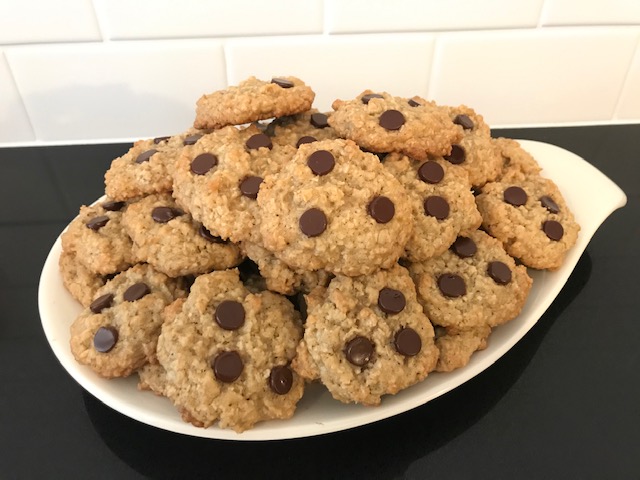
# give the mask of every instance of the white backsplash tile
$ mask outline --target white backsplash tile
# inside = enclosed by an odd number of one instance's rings
[[[579,122],[611,120],[639,36],[639,29],[635,28],[556,28],[552,29],[457,33],[441,34],[436,45],[431,85],[429,96],[439,102],[447,104],[466,103],[484,115],[491,125],[544,124],[562,122]]]
[[[331,33],[423,31],[531,27],[536,27],[543,0],[521,0],[517,1],[507,0],[403,0],[390,2],[386,0],[325,0],[327,31]]]
[[[1,0],[0,5],[0,44],[10,44],[50,42],[100,41],[101,37],[91,0]]]
[[[425,95],[427,91],[434,37],[430,34],[411,34],[393,35],[323,36],[285,37],[281,38],[230,40],[225,45],[229,84],[234,85],[252,75],[265,80],[278,75],[293,75],[302,79],[316,91],[315,107],[324,111],[330,110],[331,103],[337,98],[351,99],[367,88],[377,91],[385,91],[401,96]]]
[[[204,1],[200,0],[95,0],[97,9],[103,17],[103,23],[107,36],[112,39],[125,39],[219,37],[224,36],[320,33],[323,27],[322,0],[297,1],[293,0],[281,0],[274,2],[259,0],[245,0],[241,2],[225,0]]]
[[[189,127],[193,122],[196,101],[202,93],[224,88],[226,84],[223,53],[220,42],[213,40],[190,40],[177,42],[123,42],[113,43],[14,47],[6,54],[38,140],[48,141],[138,138],[177,133]]]
[[[0,49],[0,96],[2,108],[0,108],[0,143],[5,143],[22,142],[35,140],[35,136],[27,115],[20,95],[17,90],[10,70],[5,58],[4,53]]]
[[[541,25],[545,26],[560,25],[619,25],[640,24],[640,1],[636,0],[546,0],[541,18]]]
[[[615,115],[615,118],[620,120],[633,119],[640,121],[640,41],[635,52],[634,58],[631,65],[620,97]]]

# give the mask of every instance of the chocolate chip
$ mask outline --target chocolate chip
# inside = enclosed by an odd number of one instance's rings
[[[114,294],[108,293],[97,298],[91,303],[89,307],[92,312],[96,314],[100,313],[104,309],[110,307],[114,298]]]
[[[442,166],[436,162],[432,161],[427,161],[420,166],[418,170],[418,175],[421,180],[428,183],[432,184],[436,184],[440,182],[444,177],[444,170]]]
[[[259,133],[251,136],[245,143],[246,147],[251,150],[252,149],[266,148],[270,149],[272,148],[272,144],[271,140],[269,136],[263,133]]]
[[[303,144],[312,143],[318,140],[315,137],[311,136],[301,136],[296,143],[296,147],[298,148]]]
[[[443,158],[451,163],[456,165],[464,163],[466,156],[465,148],[458,144],[454,144],[451,149],[451,153],[443,157]]]
[[[175,218],[180,216],[185,213],[181,210],[173,207],[159,206],[161,207],[156,207],[151,211],[151,216],[155,222],[160,223],[166,223]]]
[[[293,82],[287,79],[278,77],[274,77],[273,79],[272,77],[271,83],[273,83],[283,88],[290,88],[294,86]]]
[[[163,136],[161,137],[157,137],[153,139],[153,142],[154,144],[158,144],[167,140],[171,138],[170,136]]]
[[[364,366],[370,361],[374,351],[374,345],[368,338],[361,336],[356,336],[345,345],[345,354],[349,362],[357,366]]]
[[[528,197],[526,193],[521,187],[516,186],[513,186],[506,188],[503,194],[504,201],[514,206],[521,206],[526,204]]]
[[[114,327],[109,326],[105,327],[100,327],[95,333],[93,341],[94,347],[98,352],[105,353],[109,352],[115,345],[118,340],[118,331]]]
[[[442,294],[448,297],[452,297],[453,298],[462,296],[466,294],[466,286],[464,280],[459,276],[455,274],[447,273],[439,276],[437,280],[438,286]]]
[[[457,114],[452,123],[462,126],[463,129],[468,130],[473,128],[474,127],[474,123],[470,118],[470,117],[464,114]]]
[[[202,138],[203,134],[194,134],[189,136],[184,139],[183,144],[184,146],[193,145],[201,138]]]
[[[108,211],[119,211],[124,207],[125,203],[124,201],[107,201],[101,204],[102,208]]]
[[[97,231],[103,227],[107,224],[109,220],[109,216],[98,216],[88,220],[86,223],[87,228],[91,229],[92,230]]]
[[[214,373],[217,379],[226,383],[230,383],[236,380],[242,373],[244,366],[241,358],[237,351],[226,351],[217,355],[211,362]]]
[[[405,327],[397,332],[394,339],[394,343],[397,351],[404,356],[416,356],[421,350],[422,344],[421,339],[417,332],[413,329],[409,327]]]
[[[256,176],[249,176],[244,178],[240,184],[240,190],[243,195],[251,199],[257,199],[257,197],[261,183],[263,182],[263,178]]]
[[[150,293],[150,288],[144,283],[140,282],[135,284],[131,286],[125,291],[122,298],[126,301],[132,302],[140,299],[146,295]]]
[[[237,301],[225,300],[220,303],[216,309],[215,316],[216,323],[222,328],[226,330],[236,330],[243,326],[245,322],[245,311],[243,305]]]
[[[309,155],[307,160],[307,164],[313,173],[319,176],[325,175],[332,171],[335,165],[335,158],[332,153],[326,150],[318,150]]]
[[[382,95],[374,93],[369,93],[371,94],[366,94],[361,97],[361,100],[363,104],[368,104],[371,99],[376,98],[384,98]]]
[[[327,220],[323,211],[317,208],[313,208],[304,212],[299,219],[299,228],[307,237],[314,237],[323,233],[327,227]]]
[[[269,385],[272,391],[279,395],[283,395],[287,394],[290,390],[293,384],[293,375],[291,369],[287,366],[275,366],[271,371],[269,378]]]
[[[512,277],[512,273],[510,269],[507,265],[502,262],[498,261],[489,262],[487,270],[488,275],[497,283],[501,285],[505,285],[510,283]]]
[[[450,208],[448,202],[443,198],[439,196],[432,196],[424,199],[424,209],[426,215],[435,217],[436,219],[441,220],[446,219],[449,215]]]
[[[310,119],[310,124],[317,128],[325,128],[329,126],[328,121],[328,116],[322,113],[312,113]]]
[[[542,229],[549,239],[555,241],[559,241],[563,237],[564,231],[563,227],[559,222],[552,220],[548,220],[543,223]]]
[[[462,258],[468,258],[473,256],[477,251],[477,247],[474,241],[470,238],[462,236],[459,236],[456,240],[451,247],[452,251],[457,255]]]
[[[138,156],[135,161],[136,164],[145,163],[143,162],[149,161],[150,157],[157,153],[157,150],[153,149],[150,149],[138,155]]]
[[[208,229],[203,225],[201,224],[198,230],[199,235],[203,238],[212,243],[226,243],[221,237],[212,235]]]
[[[199,175],[203,175],[210,171],[212,168],[218,164],[218,160],[217,156],[211,153],[202,153],[194,158],[191,164],[190,168],[192,173]]]
[[[409,99],[408,102],[409,105],[413,107],[421,106],[421,104],[413,99]]]
[[[387,314],[396,314],[401,312],[406,307],[406,300],[404,295],[401,291],[386,287],[384,287],[379,291],[378,302],[377,302],[380,309]]]
[[[405,121],[405,117],[400,111],[396,110],[387,110],[380,115],[379,121],[379,125],[387,130],[398,130],[404,125]]]
[[[367,210],[369,214],[377,223],[384,224],[388,223],[394,217],[395,211],[394,203],[387,197],[383,196],[376,196],[368,205]]]
[[[540,199],[541,205],[546,208],[549,212],[556,214],[559,213],[559,208],[556,202],[549,196],[542,196]]]

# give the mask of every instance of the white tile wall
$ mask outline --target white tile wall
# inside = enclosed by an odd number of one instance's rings
[[[17,90],[10,70],[5,58],[4,53],[0,51],[0,127],[0,143],[5,142],[30,141],[35,140],[35,135],[32,129],[20,95]]]
[[[307,33],[321,33],[323,29],[322,0],[280,0],[276,1],[254,0],[233,1],[225,0],[134,0],[94,0],[98,11],[103,14],[106,37],[114,39],[185,38],[204,37],[269,35]]]
[[[429,96],[439,102],[446,104],[465,103],[482,113],[490,124],[515,125],[519,124],[600,121],[612,118],[640,33],[639,29],[604,28],[596,29],[556,29],[443,34],[438,40]]]
[[[315,107],[323,111],[330,110],[331,104],[336,98],[350,99],[366,89],[387,91],[406,96],[426,95],[434,40],[433,34],[403,34],[390,36],[368,35],[329,37],[318,36],[268,39],[253,39],[233,40],[226,43],[226,50],[229,84],[236,84],[250,75],[268,79],[273,76],[289,74],[302,78],[316,90]]]
[[[44,141],[145,137],[177,133],[189,127],[193,122],[195,102],[202,93],[224,88],[227,83],[221,43],[215,40],[193,40],[178,43],[166,42],[107,43],[98,45],[54,45],[38,48],[24,47],[7,52],[9,61],[37,137]]]
[[[640,119],[640,40],[638,45],[621,94],[618,101],[618,107],[616,112],[614,118],[619,119],[623,119],[636,120]]]
[[[467,103],[480,111],[493,126],[640,122],[640,0],[393,0],[289,0],[267,1],[189,0],[0,0],[0,145],[112,141],[175,133],[192,124],[195,100],[202,94],[234,84],[252,74],[262,78],[290,74],[300,76],[317,90],[316,107],[326,111],[335,98],[351,98],[366,88],[407,96],[415,94],[432,97],[443,103]]]
[[[640,1],[636,0],[546,0],[541,20],[541,25],[625,25],[640,24]]]
[[[100,41],[101,37],[91,0],[0,0],[0,44],[14,44],[44,42]]]
[[[331,33],[424,31],[447,30],[466,30],[525,27],[533,27],[537,25],[543,0],[445,0],[395,0],[391,2],[387,0],[326,0],[326,11],[327,31]]]

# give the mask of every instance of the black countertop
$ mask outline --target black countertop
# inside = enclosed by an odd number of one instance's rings
[[[545,141],[569,149],[589,161],[619,185],[628,196],[628,205],[614,213],[598,230],[562,292],[533,329],[499,361],[466,384],[415,410],[357,429],[313,438],[272,442],[236,442],[198,439],[158,430],[121,415],[86,393],[66,372],[54,357],[42,330],[36,304],[39,273],[53,241],[82,204],[93,201],[103,193],[103,175],[111,160],[125,152],[128,145],[0,148],[0,428],[0,479],[62,478],[99,479],[170,478],[411,478],[463,479],[640,478],[640,298],[637,278],[640,267],[640,125],[610,126],[505,130],[494,132],[499,135]]]

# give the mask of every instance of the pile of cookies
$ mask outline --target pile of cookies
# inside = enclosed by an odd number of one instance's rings
[[[420,97],[404,98],[368,90],[349,101],[335,100],[331,114],[312,109],[315,92],[297,77],[278,77],[265,82],[252,77],[238,85],[199,98],[193,128],[176,135],[138,141],[122,156],[114,160],[105,176],[105,199],[83,208],[62,235],[61,273],[66,288],[85,308],[71,326],[71,350],[76,359],[106,379],[139,374],[139,388],[168,397],[188,422],[204,428],[214,424],[240,432],[263,420],[291,418],[307,382],[320,381],[338,401],[372,405],[424,379],[431,371],[448,372],[466,365],[474,352],[485,348],[492,329],[518,316],[533,285],[526,268],[557,269],[580,231],[557,186],[540,174],[538,163],[513,140],[492,137],[484,119],[470,108],[441,106]]]

